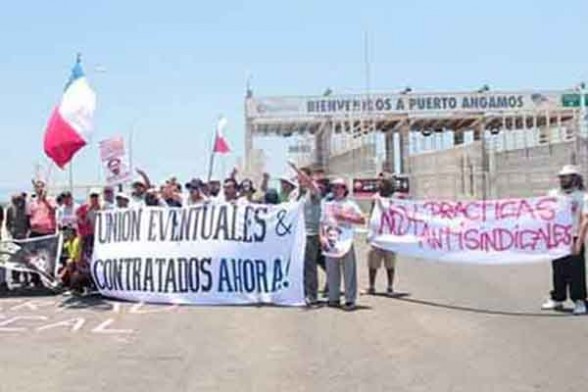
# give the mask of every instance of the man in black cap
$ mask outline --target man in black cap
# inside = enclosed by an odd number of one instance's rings
[[[206,202],[207,200],[206,196],[204,195],[202,191],[204,184],[200,179],[195,178],[185,185],[185,186],[189,193],[186,199],[184,204],[187,206],[196,205]]]

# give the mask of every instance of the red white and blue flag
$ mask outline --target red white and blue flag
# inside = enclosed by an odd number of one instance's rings
[[[81,65],[80,57],[78,56],[71,75],[59,104],[53,111],[46,128],[44,139],[44,151],[60,168],[64,167],[82,147],[88,143],[93,123],[93,117],[96,105],[96,96],[87,81]]]
[[[230,152],[230,148],[228,143],[224,135],[224,130],[226,126],[227,122],[226,118],[222,117],[218,121],[215,135],[215,139],[213,149],[213,153],[225,154]]]

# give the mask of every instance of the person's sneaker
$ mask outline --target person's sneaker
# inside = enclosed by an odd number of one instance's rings
[[[393,287],[388,287],[386,293],[389,297],[390,296],[394,295],[394,292]]]
[[[307,298],[309,297],[305,298],[305,302],[307,307],[314,307],[318,306],[318,301],[317,299]]]
[[[327,306],[329,307],[338,308],[340,307],[340,303],[336,301],[328,301]]]
[[[376,291],[375,293],[375,289],[374,287],[370,287],[366,290],[366,294],[371,295],[375,295]]]
[[[585,301],[581,300],[577,300],[576,302],[575,300],[575,306],[573,312],[574,315],[581,315],[586,314],[587,310]]]
[[[563,302],[559,301],[555,301],[551,299],[548,299],[541,307],[542,310],[556,310],[563,309]]]
[[[351,302],[346,302],[344,306],[344,309],[349,311],[354,310],[356,306],[355,303]]]

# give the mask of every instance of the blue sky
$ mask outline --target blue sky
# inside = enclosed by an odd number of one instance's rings
[[[76,157],[74,175],[77,182],[91,182],[100,179],[96,141],[135,129],[135,163],[160,180],[172,174],[184,178],[205,174],[212,131],[218,115],[222,113],[230,120],[226,133],[235,152],[220,167],[230,168],[243,149],[243,100],[246,77],[251,72],[255,95],[319,94],[329,86],[336,92],[359,92],[365,88],[363,49],[365,30],[371,39],[372,90],[396,91],[409,84],[414,90],[433,91],[473,90],[486,83],[495,89],[566,88],[588,78],[587,38],[588,1],[576,0],[561,2],[536,0],[500,1],[309,1],[227,1],[205,2],[172,0],[164,2],[134,1],[52,1],[8,2],[0,14],[0,100],[3,141],[0,148],[4,168],[0,175],[0,188],[28,186],[35,162],[48,163],[41,150],[44,125],[63,88],[78,51],[82,52],[86,72],[99,97],[93,144]],[[284,143],[266,142],[258,143],[279,157],[284,157]],[[283,158],[274,158],[269,168],[275,175],[283,171]],[[65,182],[67,175],[55,169],[51,175]],[[96,65],[104,67],[107,72],[95,72]]]

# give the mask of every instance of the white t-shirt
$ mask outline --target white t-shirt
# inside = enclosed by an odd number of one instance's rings
[[[129,207],[132,208],[142,208],[146,206],[146,203],[144,198],[134,197],[136,196],[131,196],[131,200],[129,202]]]
[[[200,205],[209,202],[210,200],[209,198],[203,195],[201,200],[195,201],[192,200],[189,193],[188,193],[183,196],[182,206],[186,207],[187,206],[191,206]]]
[[[339,258],[345,256],[352,248],[354,236],[354,228],[352,224],[348,222],[338,221],[335,217],[335,212],[340,211],[347,214],[361,216],[362,212],[358,205],[352,200],[346,198],[340,201],[335,200],[323,202],[321,210],[321,224],[323,233],[327,240],[327,246],[322,248],[322,253],[327,257]]]
[[[57,213],[57,221],[58,227],[69,226],[75,227],[77,222],[76,214],[75,213],[78,207],[75,203],[71,206],[63,205],[58,208]]]
[[[587,195],[585,191],[578,190],[574,190],[570,192],[565,192],[559,188],[553,189],[548,193],[548,196],[562,197],[571,198],[572,218],[572,236],[578,236],[581,219],[582,214],[588,214],[588,206],[585,202]]]

